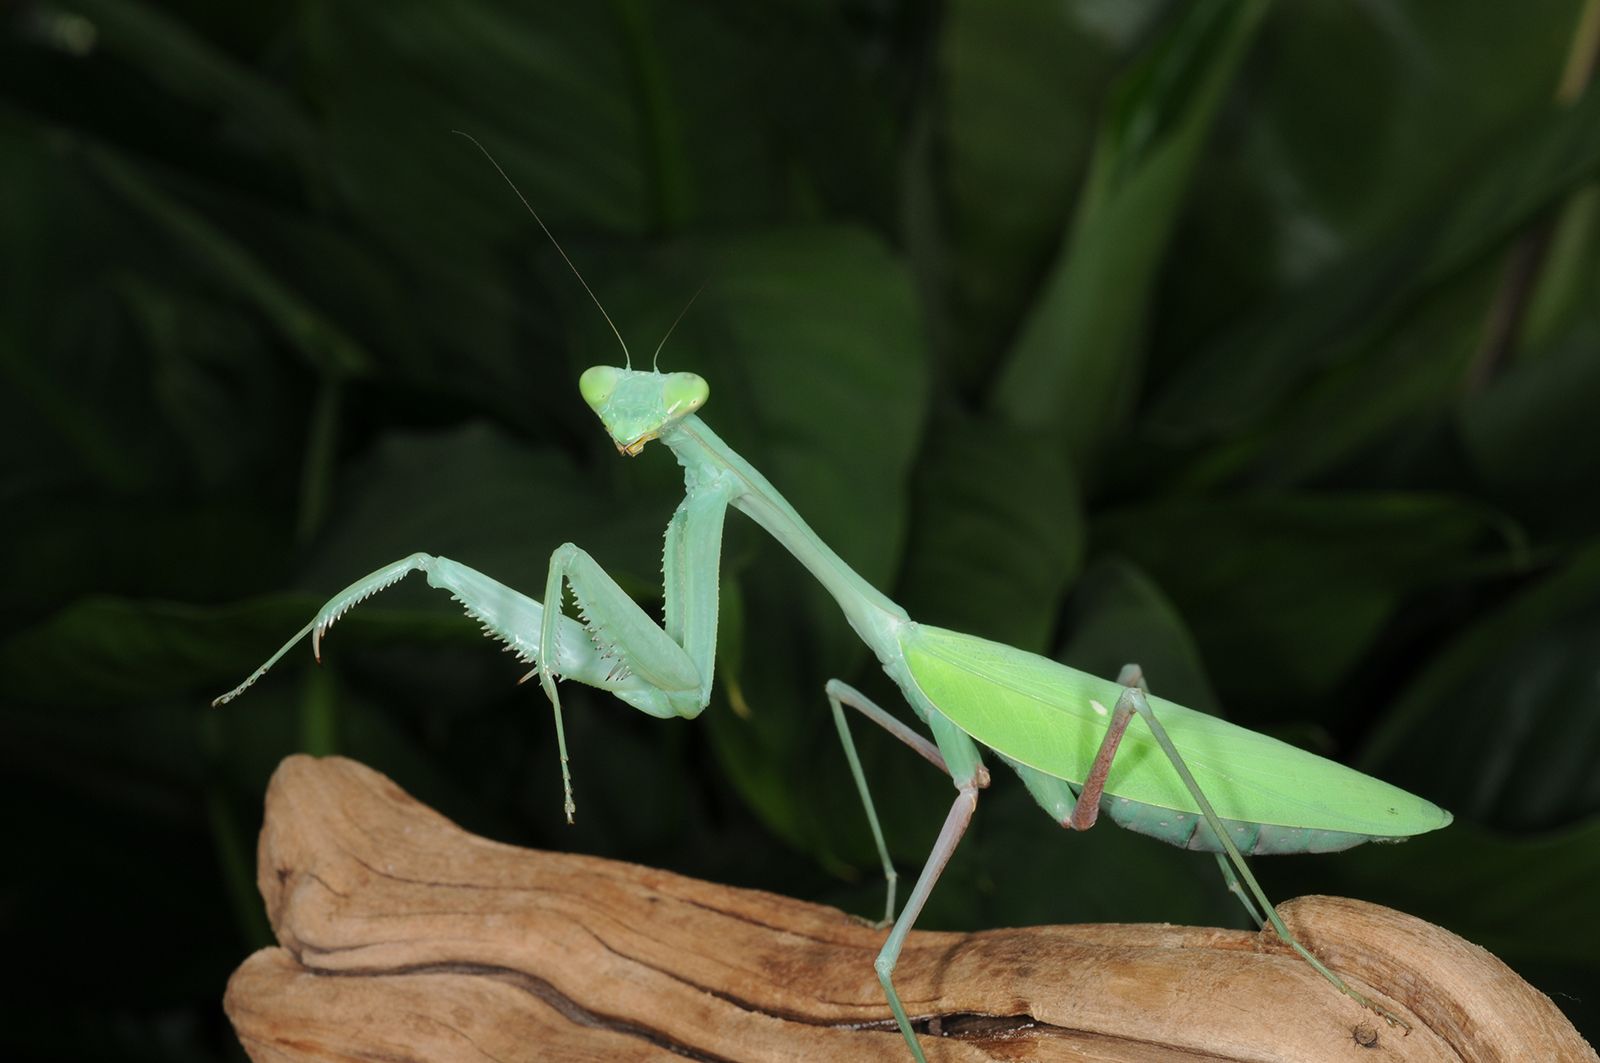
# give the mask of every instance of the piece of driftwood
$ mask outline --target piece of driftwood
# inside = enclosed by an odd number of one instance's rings
[[[578,1060],[908,1060],[872,968],[884,934],[837,910],[757,891],[724,887],[653,869],[582,856],[522,850],[470,835],[411,798],[385,777],[351,760],[286,759],[271,782],[259,852],[259,885],[280,944],[247,958],[228,984],[225,1007],[246,1050],[257,1063]],[[1412,1023],[1407,1035],[1333,990],[1270,934],[1159,925],[1054,926],[969,933],[913,932],[895,977],[931,1060],[1266,1061],[1598,1060],[1552,1002],[1483,950],[1416,918],[1356,900],[1307,896],[1280,907],[1285,919],[1327,963]]]

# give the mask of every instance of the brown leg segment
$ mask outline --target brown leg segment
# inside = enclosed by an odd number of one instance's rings
[[[1133,713],[1129,698],[1119,698],[1088,777],[1085,782],[1067,825],[1073,830],[1082,831],[1090,829],[1096,822],[1105,784],[1110,767]]]

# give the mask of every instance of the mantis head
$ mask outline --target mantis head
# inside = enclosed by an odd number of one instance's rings
[[[602,365],[589,368],[580,376],[579,389],[584,399],[600,418],[620,452],[628,456],[637,456],[646,444],[683,418],[699,409],[708,399],[709,386],[701,376],[687,372],[666,373],[637,371]]]

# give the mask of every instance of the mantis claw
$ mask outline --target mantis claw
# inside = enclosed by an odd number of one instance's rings
[[[1391,1028],[1398,1027],[1403,1030],[1402,1036],[1408,1036],[1412,1030],[1411,1025],[1402,1018],[1383,1007],[1369,1000],[1362,999],[1367,1007],[1377,1013]]]
[[[570,775],[567,758],[563,756],[561,760],[561,767],[566,794],[564,800],[564,812],[567,824],[570,826],[574,824],[576,807],[571,792]]]

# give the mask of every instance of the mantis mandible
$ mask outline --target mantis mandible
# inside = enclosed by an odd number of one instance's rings
[[[695,718],[711,699],[718,618],[718,574],[724,522],[729,506],[744,513],[788,550],[829,593],[932,737],[925,737],[839,679],[824,688],[887,880],[884,926],[892,926],[874,966],[898,1028],[917,1061],[926,1059],[892,979],[901,947],[973,816],[979,792],[991,782],[979,750],[986,748],[1017,775],[1040,806],[1065,829],[1088,830],[1103,811],[1114,823],[1180,847],[1215,853],[1229,890],[1337,989],[1401,1027],[1405,1022],[1368,999],[1320,962],[1282,922],[1244,860],[1244,853],[1332,852],[1370,841],[1395,841],[1449,825],[1451,814],[1394,786],[1256,732],[1151,696],[1137,666],[1129,665],[1114,683],[1007,645],[917,622],[858,574],[819,537],[765,477],[724,443],[698,415],[710,396],[708,382],[692,372],[633,371],[629,357],[623,367],[596,365],[580,375],[579,390],[622,455],[636,456],[654,439],[668,447],[684,470],[685,495],[665,530],[663,625],[652,619],[586,551],[569,541],[552,552],[542,604],[457,561],[420,552],[379,569],[336,594],[291,640],[216,705],[235,699],[308,634],[319,661],[322,637],[351,607],[416,571],[453,598],[533,671],[553,708],[567,820],[575,811],[557,679],[573,680],[607,691],[651,716]],[[895,872],[849,729],[846,707],[880,725],[949,777],[957,792],[935,844],[897,920]],[[562,612],[567,589],[577,601],[581,620]]]

